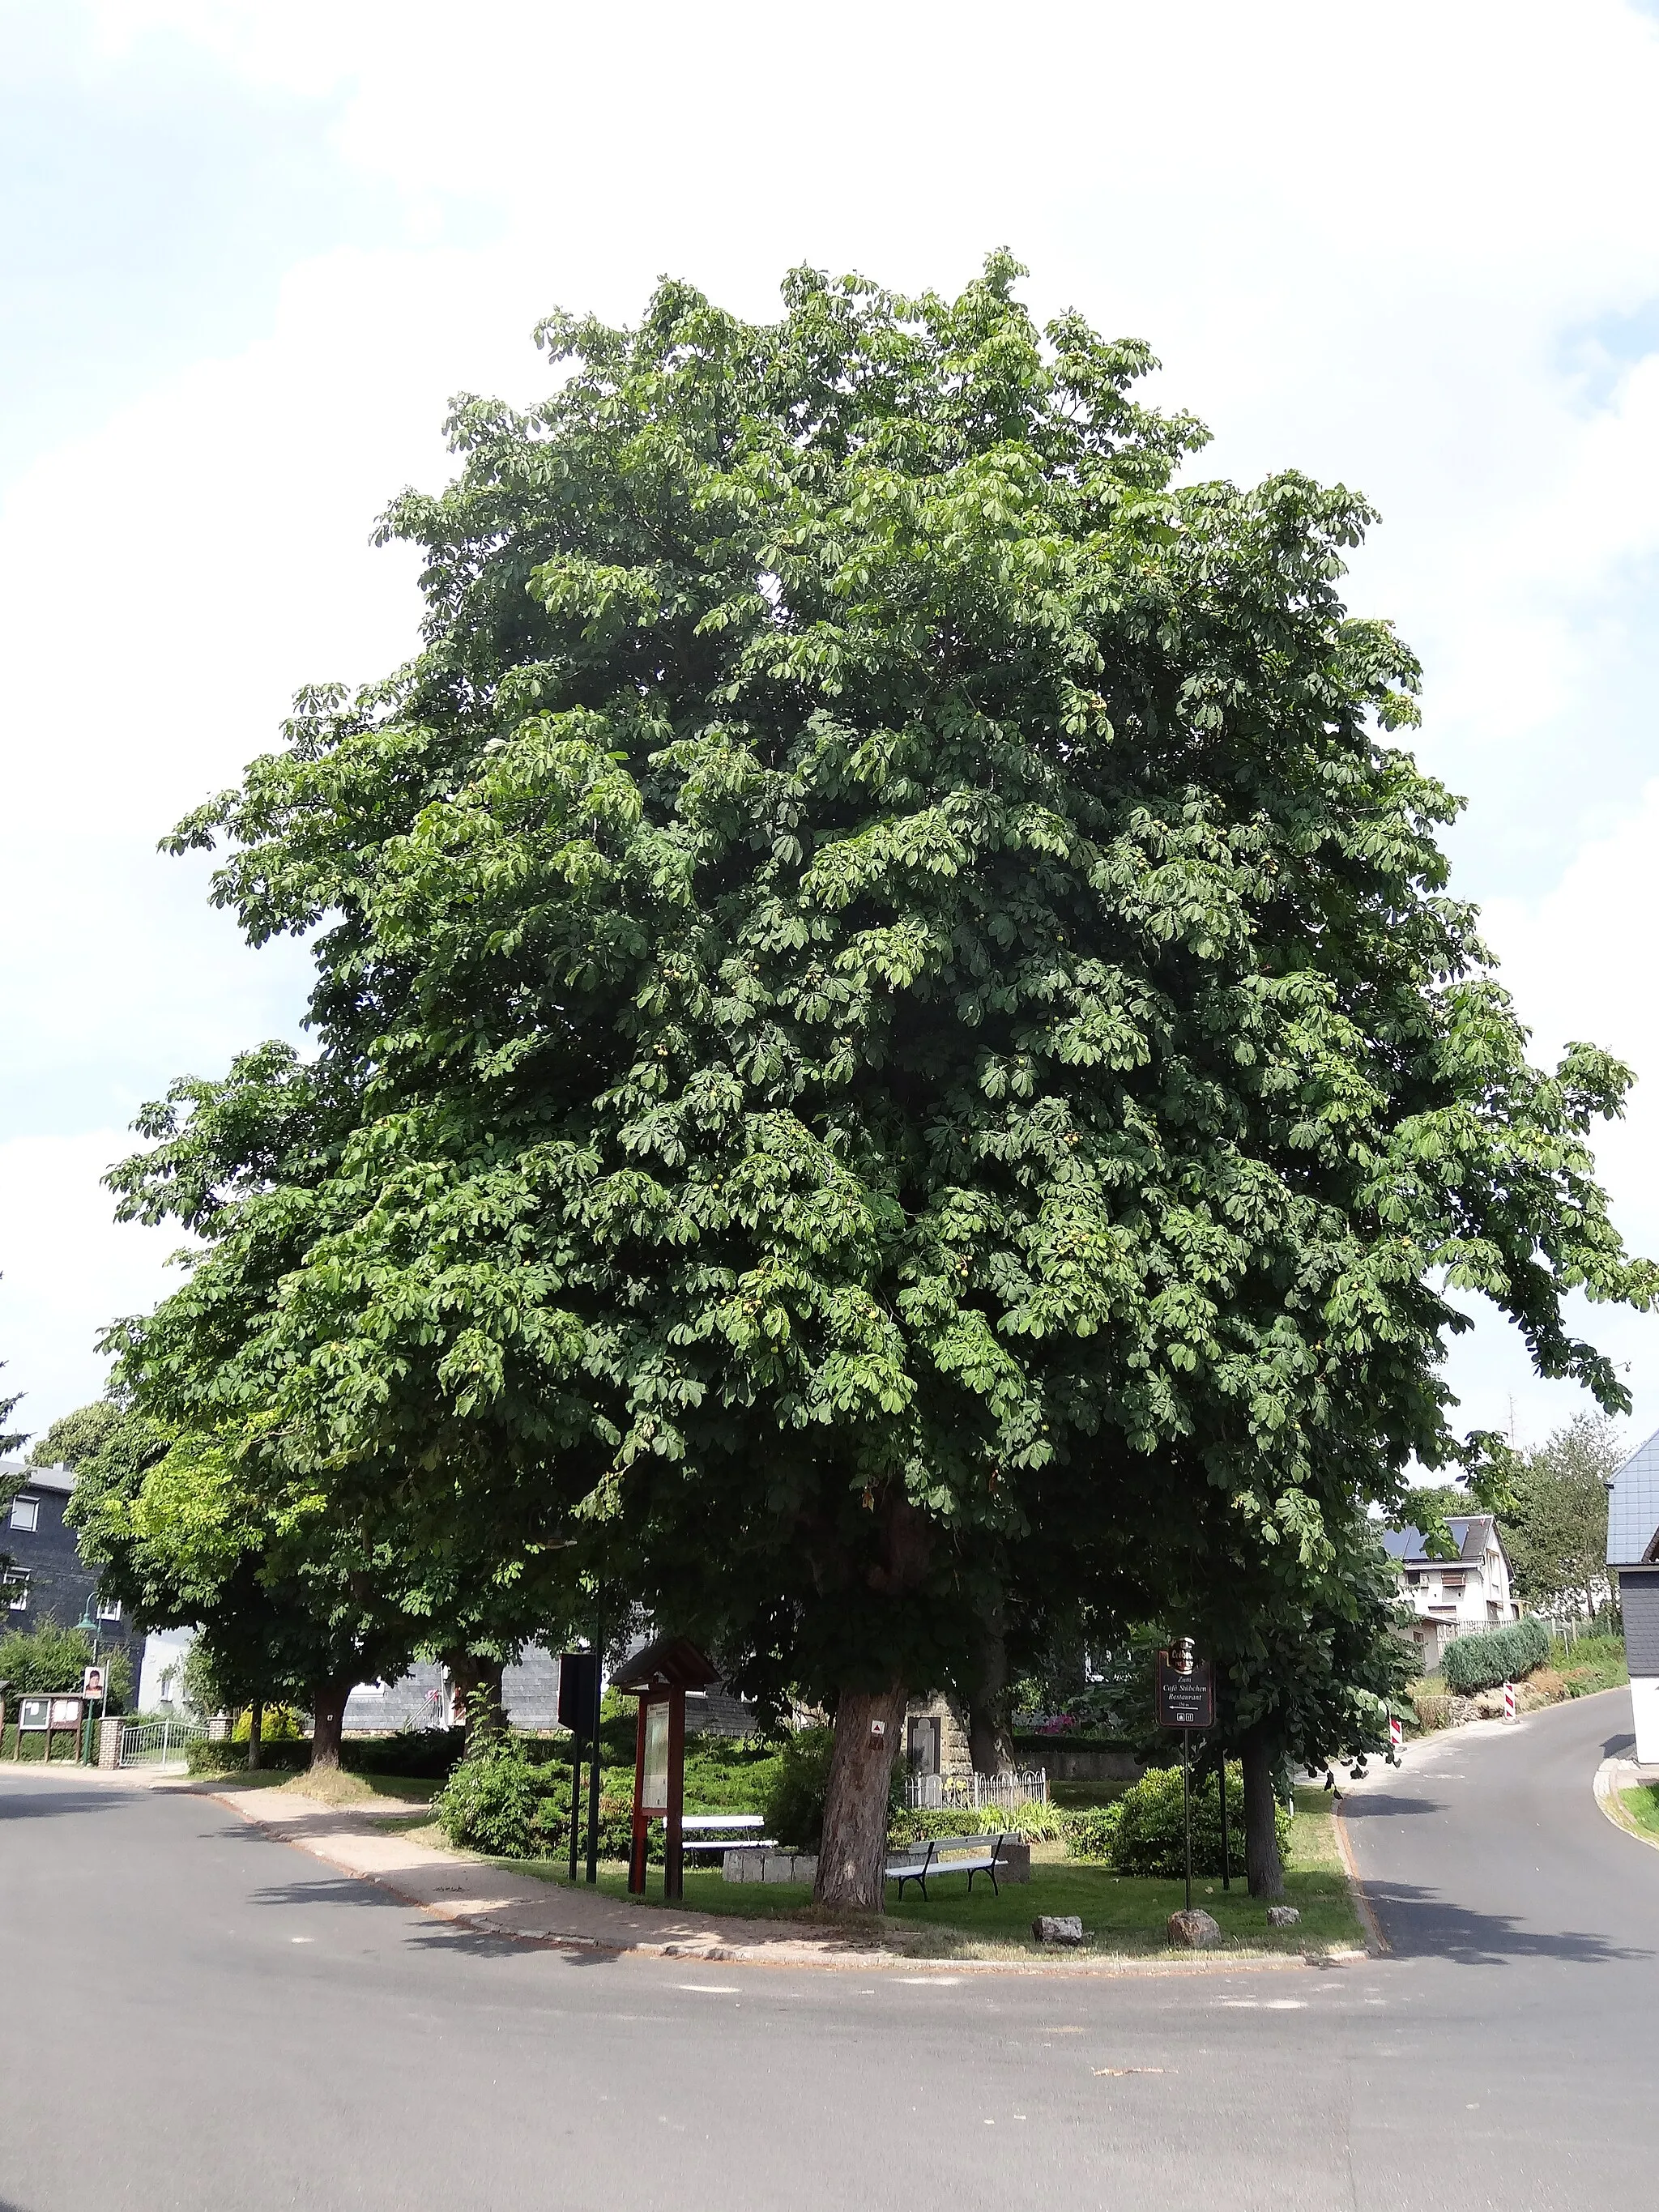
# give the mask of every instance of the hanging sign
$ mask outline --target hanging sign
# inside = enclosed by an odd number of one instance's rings
[[[1182,1639],[1157,1654],[1155,1670],[1155,1705],[1157,1723],[1161,1727],[1189,1730],[1207,1730],[1214,1725],[1213,1677],[1211,1662],[1196,1658],[1190,1639]]]

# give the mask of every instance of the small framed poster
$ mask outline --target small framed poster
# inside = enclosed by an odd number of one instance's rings
[[[53,1729],[79,1727],[82,1716],[82,1703],[79,1696],[55,1698],[51,1701],[51,1725]]]
[[[20,1731],[41,1731],[48,1729],[51,1725],[51,1699],[42,1697],[24,1698],[20,1703],[18,1725]]]
[[[666,1698],[647,1704],[641,1810],[646,1814],[665,1815],[668,1808],[670,1702]]]

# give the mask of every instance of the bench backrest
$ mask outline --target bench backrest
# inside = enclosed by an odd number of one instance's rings
[[[923,1839],[915,1843],[889,1847],[889,1860],[903,1856],[921,1859],[931,1850],[937,1863],[943,1852],[975,1850],[996,1856],[1008,1838],[1006,1833],[981,1832]]]

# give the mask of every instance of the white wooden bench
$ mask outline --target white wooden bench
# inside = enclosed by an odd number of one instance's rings
[[[687,1855],[694,1852],[763,1851],[777,1849],[775,1839],[735,1832],[760,1830],[764,1825],[763,1816],[757,1814],[682,1816],[682,1851]],[[700,1835],[692,1832],[709,1832]]]
[[[979,1832],[937,1838],[890,1850],[885,1869],[886,1879],[897,1882],[901,1902],[906,1882],[916,1881],[924,1901],[927,1901],[927,1882],[930,1875],[966,1874],[969,1895],[975,1874],[984,1873],[991,1879],[994,1893],[1000,1894],[997,1873],[1006,1832],[993,1836]]]

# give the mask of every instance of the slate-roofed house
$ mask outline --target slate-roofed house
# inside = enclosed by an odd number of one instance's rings
[[[98,1599],[98,1573],[82,1560],[75,1532],[64,1518],[76,1479],[68,1468],[26,1467],[13,1462],[0,1469],[9,1478],[23,1477],[22,1486],[0,1515],[0,1552],[10,1563],[1,1571],[0,1634],[9,1629],[33,1630],[45,1620],[73,1628],[89,1613],[97,1622],[99,1648],[106,1657],[118,1649],[125,1650],[137,1692],[146,1638],[134,1631],[118,1601]]]
[[[1607,1565],[1616,1575],[1624,1620],[1638,1762],[1659,1765],[1659,1435],[1658,1431],[1634,1451],[1614,1474],[1609,1487]]]
[[[1411,1631],[1413,1645],[1421,1653],[1425,1673],[1437,1668],[1446,1647],[1461,1637],[1484,1632],[1518,1618],[1521,1609],[1511,1593],[1508,1563],[1493,1516],[1448,1516],[1447,1526],[1459,1549],[1455,1559],[1435,1559],[1429,1556],[1424,1534],[1414,1528],[1382,1533],[1383,1547],[1397,1563],[1401,1592],[1417,1616]]]

